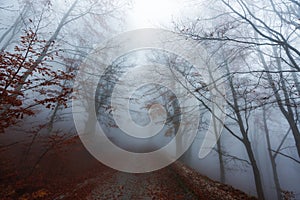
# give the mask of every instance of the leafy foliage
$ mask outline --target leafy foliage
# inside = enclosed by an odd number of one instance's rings
[[[0,52],[0,128],[1,126],[0,133],[4,129],[17,122],[18,119],[22,119],[26,116],[35,115],[34,107],[38,105],[42,105],[49,109],[53,108],[56,101],[66,106],[67,97],[72,92],[71,88],[68,88],[63,85],[63,81],[69,80],[73,79],[74,75],[72,69],[69,69],[65,71],[52,66],[47,63],[48,60],[54,60],[58,55],[59,50],[55,50],[54,47],[55,41],[49,43],[48,41],[39,39],[36,32],[30,28],[23,36],[21,36],[20,44],[15,46],[13,50]],[[43,52],[44,49],[49,47],[53,50],[48,53]],[[27,99],[34,99],[33,101]],[[37,98],[32,98],[33,96]]]

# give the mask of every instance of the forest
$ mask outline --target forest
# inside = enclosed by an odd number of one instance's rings
[[[8,1],[0,0],[0,199],[226,199],[272,199],[283,200],[300,199],[300,0],[207,0],[14,0]]]

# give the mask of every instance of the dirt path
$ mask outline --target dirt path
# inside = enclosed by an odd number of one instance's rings
[[[169,168],[165,168],[156,172],[154,172],[143,174],[132,174],[120,172],[116,172],[110,175],[109,178],[104,181],[100,180],[98,185],[94,188],[86,198],[86,199],[91,200],[116,199],[129,200],[134,199],[138,200],[139,199],[145,200],[160,199],[198,199],[192,192],[183,185],[173,171]]]
[[[62,149],[47,155],[34,171],[34,173],[26,179],[22,179],[22,169],[30,169],[24,164],[20,167],[17,162],[11,165],[8,161],[15,154],[17,150],[7,151],[3,154],[0,170],[0,200],[6,200],[85,200],[149,200],[181,200],[192,200],[196,199],[205,200],[225,200],[256,199],[232,187],[212,180],[198,173],[194,170],[179,162],[177,162],[163,169],[154,172],[141,174],[132,174],[120,172],[112,169],[102,164],[92,157],[79,142],[67,146],[65,153],[62,153]]]
[[[193,170],[179,162],[177,162],[166,168],[154,172],[142,174],[133,174],[120,172],[110,169],[104,171],[92,178],[86,180],[76,186],[74,190],[65,196],[61,196],[61,199],[73,199],[102,200],[152,200],[156,199],[161,200],[192,200],[196,199],[203,200],[238,200],[242,199],[249,200],[253,200],[257,199],[248,195],[227,185],[219,183],[199,174]]]

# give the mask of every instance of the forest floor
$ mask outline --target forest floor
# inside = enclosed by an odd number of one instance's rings
[[[68,145],[68,148],[60,148],[59,151],[53,151],[44,156],[42,161],[37,164],[33,170],[24,162],[15,164],[16,156],[22,148],[12,147],[10,149],[0,152],[1,159],[0,168],[0,200],[10,200],[14,199],[23,200],[31,200],[45,199],[58,200],[62,199],[79,200],[83,199],[92,200],[119,200],[135,200],[160,199],[164,200],[181,199],[185,200],[192,199],[208,200],[257,199],[229,186],[212,180],[207,177],[202,175],[180,162],[176,162],[166,168],[153,172],[141,174],[132,174],[117,171],[105,166],[93,158],[84,148],[79,141]],[[15,163],[14,168],[12,163]]]

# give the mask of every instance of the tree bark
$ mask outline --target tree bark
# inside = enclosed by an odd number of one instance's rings
[[[222,149],[221,143],[221,139],[219,138],[217,141],[217,146],[218,156],[220,168],[220,181],[221,183],[225,183],[226,181],[225,171],[225,167],[223,158]]]
[[[249,159],[251,163],[252,169],[254,176],[256,188],[257,196],[258,194],[258,199],[263,200],[265,199],[264,194],[262,182],[260,172],[255,159],[254,154],[252,149],[251,144],[248,138],[244,138],[244,144],[246,148],[247,153],[249,157]]]
[[[266,113],[266,109],[267,108],[263,107],[263,118],[264,132],[265,130],[267,144],[269,157],[270,158],[272,170],[274,182],[276,189],[277,199],[280,200],[282,199],[281,190],[281,188],[278,175],[276,163],[275,159],[271,150],[272,149],[269,135],[269,131],[267,123]]]

